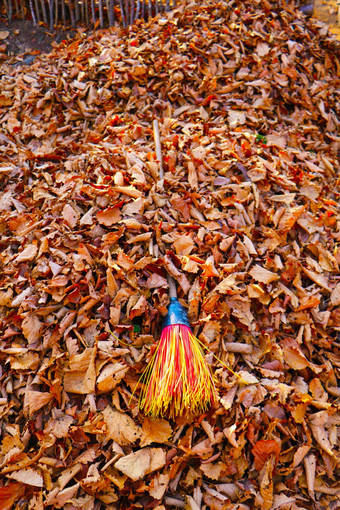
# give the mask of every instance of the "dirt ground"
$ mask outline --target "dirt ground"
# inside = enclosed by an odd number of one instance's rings
[[[0,48],[1,54],[9,56],[21,55],[25,58],[33,57],[42,52],[50,52],[53,45],[60,43],[62,40],[73,37],[77,31],[73,29],[58,29],[51,32],[45,26],[34,26],[31,21],[15,20],[10,25],[4,21],[0,22]]]
[[[35,26],[29,21],[15,20],[9,25],[3,18],[0,22],[0,61],[12,56],[22,57],[24,63],[30,64],[38,53],[51,51],[53,45],[59,44],[62,40],[74,37],[77,31],[74,29],[55,29],[52,34],[47,27],[41,26]],[[314,11],[313,16],[330,25],[331,30],[340,40],[340,30],[337,20],[337,0],[315,0]]]

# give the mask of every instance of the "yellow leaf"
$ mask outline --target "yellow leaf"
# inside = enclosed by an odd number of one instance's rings
[[[140,446],[144,447],[154,442],[159,443],[164,443],[168,440],[172,433],[172,429],[169,423],[165,420],[146,418],[145,417],[142,428],[143,434],[141,440]]]

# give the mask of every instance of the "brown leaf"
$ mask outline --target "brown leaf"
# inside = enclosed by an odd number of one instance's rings
[[[78,221],[79,217],[79,213],[72,208],[69,204],[65,204],[65,205],[62,212],[63,217],[66,222],[71,228],[75,227]]]
[[[27,394],[29,410],[29,416],[32,417],[32,415],[47,404],[53,399],[53,395],[51,393],[47,392],[42,392],[30,390],[28,390]]]
[[[134,442],[142,436],[142,432],[141,430],[128,415],[115,410],[108,406],[103,412],[103,416],[107,427],[107,437],[112,439],[120,445],[128,445]]]
[[[164,450],[160,448],[153,448],[147,447],[136,451],[119,459],[115,464],[115,467],[121,471],[130,478],[135,481],[140,480],[146,475],[163,467],[166,462],[166,455]]]
[[[152,485],[149,491],[150,496],[151,496],[155,499],[160,500],[163,498],[164,494],[167,489],[170,479],[170,475],[168,474],[159,474],[154,477],[152,481]]]
[[[63,382],[65,390],[72,393],[83,394],[93,393],[95,389],[96,379],[95,363],[96,349],[94,348],[88,348],[81,354],[79,354],[70,356],[70,368],[65,373]]]
[[[37,245],[31,244],[25,247],[23,251],[20,252],[18,256],[14,259],[14,262],[17,263],[29,261],[32,261],[35,257],[38,251]]]
[[[310,363],[302,352],[299,346],[295,340],[290,338],[285,338],[281,344],[284,355],[284,360],[289,366],[295,370],[302,370],[310,365]]]
[[[97,218],[99,223],[108,227],[109,227],[117,223],[121,220],[121,213],[119,209],[114,207],[111,207],[97,213]]]
[[[130,368],[121,363],[117,362],[115,363],[110,363],[103,368],[98,377],[96,383],[98,392],[101,393],[112,391],[123,378]]]
[[[33,344],[38,341],[41,337],[42,332],[43,328],[43,324],[40,321],[37,315],[33,313],[34,314],[27,314],[22,323],[22,330],[25,337],[28,341],[29,345]]]
[[[273,472],[275,464],[275,459],[272,457],[266,461],[260,473],[259,479],[260,483],[260,493],[262,500],[261,505],[261,509],[265,510],[269,510],[272,508],[273,500],[273,491],[274,487],[273,482]]]
[[[268,284],[279,279],[281,277],[280,276],[256,264],[249,272],[249,273],[255,280],[265,284]]]
[[[322,275],[303,267],[303,271],[306,275],[309,278],[318,285],[328,291],[331,292],[327,279]]]
[[[37,487],[43,487],[44,483],[42,475],[37,471],[31,468],[26,468],[28,469],[21,469],[12,473],[9,475],[7,475],[8,477],[16,480],[24,484],[25,484]]]

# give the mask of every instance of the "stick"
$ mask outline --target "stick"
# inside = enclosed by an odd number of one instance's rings
[[[29,4],[32,18],[32,21],[34,25],[37,25],[37,22],[34,10],[33,1],[34,0],[29,0]]]
[[[48,25],[47,11],[46,10],[45,0],[39,0],[41,1],[41,5],[43,18],[45,24]],[[16,1],[17,3],[17,0]]]
[[[74,27],[75,27],[75,18],[73,10],[73,5],[71,1],[70,1],[68,5],[70,17],[71,19],[71,26]]]
[[[50,29],[52,32],[54,25],[53,8],[53,0],[49,0],[50,19]]]
[[[155,143],[156,151],[156,155],[159,162],[160,168],[159,172],[160,178],[162,181],[164,177],[163,161],[162,156],[161,144],[160,140],[159,125],[157,119],[154,119],[153,124],[153,128]]]
[[[137,0],[137,4],[136,15],[135,19],[138,19],[140,15],[140,0]]]
[[[35,7],[37,19],[38,24],[40,23],[41,17],[40,19],[39,7],[38,0],[35,0]]]
[[[59,0],[56,0],[55,5],[55,26],[57,27],[59,19],[58,1]]]
[[[110,0],[109,7],[109,26],[114,26],[114,0]]]
[[[88,0],[84,0],[85,16],[85,23],[87,27],[89,24],[89,15]]]
[[[77,23],[80,19],[80,13],[78,0],[75,0],[75,23]]]
[[[65,0],[62,0],[61,2],[62,18],[64,27],[66,24],[66,15],[65,4]]]
[[[92,16],[92,20],[93,26],[95,26],[96,20],[95,11],[95,7],[94,0],[91,0],[91,6]]]
[[[135,11],[134,13],[135,9],[135,0],[130,0],[130,24],[133,24],[135,19],[135,15],[134,17]]]
[[[99,0],[98,5],[99,3],[99,13],[100,27],[102,28],[104,27],[103,12],[103,7],[102,0]]]
[[[155,143],[156,155],[160,165],[159,175],[162,182],[164,178],[164,173],[162,153],[160,137],[158,120],[154,119],[153,123],[153,127],[154,139]],[[177,297],[177,289],[175,280],[167,273],[167,280],[169,287],[169,295],[170,299]]]

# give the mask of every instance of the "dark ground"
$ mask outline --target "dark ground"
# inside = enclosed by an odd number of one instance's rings
[[[21,54],[23,58],[36,55],[42,52],[50,52],[53,45],[56,45],[65,39],[71,38],[75,35],[77,31],[73,29],[58,29],[50,32],[48,28],[43,26],[34,26],[30,20],[14,20],[10,25],[4,21],[0,22],[0,58],[5,58]]]

